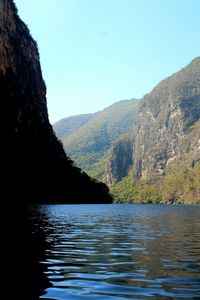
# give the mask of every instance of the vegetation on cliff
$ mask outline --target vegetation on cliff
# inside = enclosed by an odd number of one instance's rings
[[[186,165],[184,165],[178,168],[176,167],[155,183],[142,183],[137,181],[133,182],[130,175],[117,183],[109,187],[116,203],[147,203],[180,204],[178,203],[187,204],[200,204],[200,163],[197,163],[194,167]]]

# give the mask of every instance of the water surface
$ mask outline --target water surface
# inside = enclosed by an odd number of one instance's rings
[[[32,209],[33,235],[38,236],[42,231],[45,241],[44,254],[40,259],[39,264],[44,276],[48,279],[49,285],[43,288],[40,299],[54,299],[58,300],[69,299],[94,299],[101,300],[106,299],[110,300],[135,299],[200,299],[200,207],[196,206],[131,205],[123,205],[52,205],[36,207]]]

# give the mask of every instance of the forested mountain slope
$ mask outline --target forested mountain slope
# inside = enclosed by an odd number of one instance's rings
[[[91,115],[91,114],[85,116],[83,115],[71,117],[64,119],[68,127],[64,134],[63,128],[58,130],[57,124],[61,124],[60,121],[54,124],[54,130],[59,138],[60,131],[63,130],[62,141],[66,152],[75,162],[79,166],[85,171],[89,173],[90,175],[99,179],[102,179],[105,172],[108,156],[108,152],[111,147],[113,142],[120,136],[132,130],[134,121],[138,111],[139,104],[139,100],[132,99],[134,100],[126,100],[120,101],[104,109],[104,110]],[[77,119],[79,124],[79,119],[83,117],[90,118],[84,124],[75,130],[70,126],[70,122],[73,124]],[[71,134],[67,133],[71,132]]]

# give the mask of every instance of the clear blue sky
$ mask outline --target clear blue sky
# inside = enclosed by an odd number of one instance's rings
[[[47,98],[50,121],[54,122],[66,116],[97,111],[102,109],[119,100],[141,97],[152,89],[161,80],[182,68],[194,58],[200,55],[200,0],[15,0],[20,16],[28,26],[33,37],[37,42],[39,47],[43,76],[47,85]]]

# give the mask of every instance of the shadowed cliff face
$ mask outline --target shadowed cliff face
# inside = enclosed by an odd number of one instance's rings
[[[72,161],[66,157],[61,144],[56,138],[48,119],[48,115],[46,103],[46,88],[42,76],[39,59],[39,55],[36,42],[32,38],[27,27],[18,17],[16,8],[12,0],[0,0],[0,83],[2,132],[1,134],[2,144],[1,148],[3,153],[1,160],[3,179],[3,185],[8,196],[13,196],[18,199],[28,202],[47,202],[51,201],[56,202],[107,202],[111,201],[107,187],[102,184],[97,184],[93,181],[84,173],[73,165]]]

